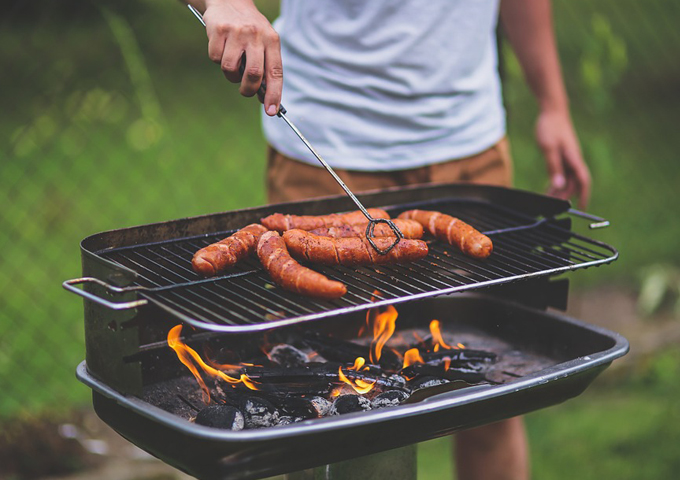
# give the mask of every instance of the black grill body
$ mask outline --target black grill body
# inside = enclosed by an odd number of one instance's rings
[[[84,362],[78,367],[78,378],[93,389],[94,408],[100,417],[123,436],[167,463],[201,479],[246,479],[259,478],[337,462],[443,436],[461,430],[507,418],[557,404],[578,395],[614,360],[628,352],[628,342],[617,334],[567,317],[480,295],[463,294],[455,296],[424,300],[399,306],[398,328],[439,318],[446,332],[473,330],[490,339],[500,339],[523,351],[542,355],[547,360],[540,369],[502,385],[482,385],[433,395],[418,402],[385,409],[305,421],[287,426],[235,432],[218,430],[196,425],[153,406],[132,395],[125,395],[95,377]],[[362,320],[363,316],[355,313],[341,316],[322,323],[325,330],[341,330]],[[178,369],[174,374],[187,375]],[[148,360],[151,370],[155,362]]]
[[[491,236],[495,253],[485,261],[471,259],[436,241],[430,242],[430,256],[408,265],[353,268],[324,266],[319,271],[348,285],[348,295],[336,301],[318,301],[294,295],[275,287],[255,259],[244,263],[226,275],[213,279],[201,279],[189,269],[194,251],[274,212],[311,215],[353,210],[351,200],[341,196],[234,211],[100,233],[84,239],[81,246],[84,279],[64,283],[85,298],[86,361],[78,367],[77,377],[93,389],[93,402],[98,415],[122,435],[166,462],[200,478],[255,478],[322,465],[415,443],[552,405],[578,395],[612,360],[628,352],[627,341],[614,333],[544,310],[549,307],[566,308],[567,281],[554,276],[573,270],[610,263],[619,255],[612,246],[572,233],[568,202],[540,195],[498,187],[447,184],[391,189],[359,195],[364,206],[385,208],[394,216],[410,208],[439,210],[458,217]],[[190,341],[255,345],[263,336],[300,328],[344,332],[348,325],[363,319],[369,308],[398,303],[398,327],[439,318],[445,331],[476,327],[481,335],[511,343],[518,350],[544,355],[548,363],[504,384],[473,387],[442,393],[434,389],[423,401],[382,410],[306,421],[280,428],[226,432],[196,425],[140,400],[148,387],[187,374],[166,345],[167,330],[181,322]],[[84,282],[83,291],[72,286]]]

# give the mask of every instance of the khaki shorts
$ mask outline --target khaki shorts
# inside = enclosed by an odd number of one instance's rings
[[[418,184],[460,182],[506,186],[510,186],[512,182],[512,164],[508,139],[504,138],[496,144],[479,154],[464,158],[412,169],[384,172],[370,172],[336,169],[336,172],[353,192],[357,192],[399,186]],[[276,203],[300,200],[308,198],[343,193],[343,191],[333,178],[321,165],[315,166],[285,156],[269,146],[268,152],[267,191],[269,203]]]

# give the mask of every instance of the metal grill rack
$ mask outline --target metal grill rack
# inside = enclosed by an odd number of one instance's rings
[[[136,290],[140,296],[172,314],[176,318],[203,330],[226,332],[243,332],[258,331],[380,306],[568,271],[608,263],[619,256],[615,249],[605,244],[573,233],[558,220],[551,218],[536,218],[503,206],[482,201],[448,199],[386,208],[393,217],[410,208],[435,209],[457,217],[489,235],[494,243],[494,252],[487,260],[478,260],[465,256],[453,247],[434,240],[428,240],[430,252],[425,259],[410,264],[368,267],[312,267],[329,277],[347,284],[348,293],[340,299],[330,301],[311,299],[287,292],[275,286],[256,259],[251,259],[239,265],[226,275],[204,280],[191,270],[191,258],[196,251],[231,234],[233,230],[213,234],[110,249],[94,253],[138,273],[135,285],[127,290]]]

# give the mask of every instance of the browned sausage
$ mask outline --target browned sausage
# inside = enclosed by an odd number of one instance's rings
[[[491,239],[478,231],[471,226],[457,218],[436,211],[414,210],[408,210],[399,215],[399,218],[416,220],[431,234],[437,238],[450,244],[458,247],[463,253],[476,258],[486,258],[493,252],[493,245]]]
[[[340,282],[331,280],[321,274],[301,265],[289,255],[284,241],[277,232],[269,231],[262,235],[258,243],[257,252],[259,259],[276,284],[285,289],[306,296],[329,299],[341,298],[347,291],[346,286]]]
[[[201,249],[194,254],[192,261],[192,265],[195,272],[205,276],[213,276],[222,271],[233,266],[239,261],[247,257],[255,252],[260,236],[268,230],[260,224],[255,223],[247,226],[224,239]]]
[[[318,236],[302,230],[294,229],[284,233],[283,238],[290,252],[294,257],[316,263],[327,265],[345,265],[350,266],[395,263],[414,261],[425,257],[428,252],[427,244],[420,240],[402,240],[385,255],[378,254],[365,237],[332,238]],[[379,249],[387,249],[394,241],[394,237],[377,237],[373,239]]]
[[[318,228],[325,228],[350,224],[365,223],[367,219],[360,210],[355,211],[343,214],[334,214],[315,216],[305,216],[287,215],[276,213],[261,219],[262,224],[271,230],[275,230],[281,233],[287,230],[296,229],[300,229],[309,231]],[[390,219],[389,215],[384,210],[372,208],[366,209],[373,218],[379,218]]]
[[[354,237],[361,237],[366,235],[366,228],[368,223],[350,225],[349,224],[335,227],[319,228],[310,231],[310,233],[321,236],[337,238]],[[417,222],[413,220],[402,220],[394,219],[393,222],[397,228],[401,231],[405,238],[412,239],[420,239],[423,235],[423,227]],[[375,224],[373,233],[375,237],[394,237],[394,233],[388,224],[382,223]]]

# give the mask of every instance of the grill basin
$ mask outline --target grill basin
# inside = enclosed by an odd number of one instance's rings
[[[540,369],[503,384],[478,386],[434,395],[419,402],[386,409],[307,421],[280,427],[236,432],[216,430],[194,424],[151,405],[132,395],[123,395],[89,373],[84,361],[77,370],[78,378],[93,389],[93,402],[97,414],[124,437],[166,462],[198,478],[253,479],[333,463],[427,440],[553,405],[578,395],[614,360],[628,352],[628,343],[621,335],[557,314],[544,312],[487,296],[466,294],[405,304],[399,307],[398,330],[438,318],[446,332],[473,331],[491,340],[511,344],[516,350],[540,356],[546,360]],[[361,320],[363,315],[353,313],[322,322],[324,330],[344,331],[347,325]],[[152,359],[146,359],[146,370],[155,370]],[[236,343],[243,338],[232,337]]]

